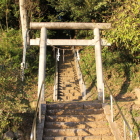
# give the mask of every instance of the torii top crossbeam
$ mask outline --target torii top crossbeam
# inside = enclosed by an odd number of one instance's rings
[[[67,22],[31,22],[30,25],[30,29],[42,29],[40,28],[44,27],[48,29],[69,29],[73,30],[77,29],[78,31],[78,29],[87,30],[92,30],[96,28],[103,29],[110,29],[111,27],[111,23],[83,23]]]

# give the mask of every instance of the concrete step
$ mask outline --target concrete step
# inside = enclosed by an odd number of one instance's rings
[[[59,76],[69,77],[73,77],[71,76],[75,75],[75,71],[72,70],[74,69],[71,69],[67,70],[63,71],[65,70],[59,70]]]
[[[94,136],[101,135],[112,135],[112,134],[109,128],[88,128],[84,129],[45,129],[44,131],[44,135],[47,136],[85,136],[96,135]]]
[[[66,90],[68,88],[70,90],[74,88],[72,87],[76,87],[76,84],[59,84],[64,87],[65,87]]]
[[[112,136],[101,135],[99,136],[70,136],[64,137],[66,136],[54,137],[44,137],[43,140],[114,140],[114,137]]]
[[[74,93],[69,91],[70,92],[60,92],[59,90],[58,96],[61,96],[59,97],[64,96],[69,96],[67,97],[72,96],[76,96],[74,97],[78,96],[81,96],[81,93],[79,92]]]
[[[96,114],[94,115],[66,115],[52,116],[46,116],[46,121],[51,122],[83,122],[86,121],[84,122],[93,121],[93,122],[96,121],[107,120],[105,119],[105,115],[103,114]]]
[[[105,121],[100,120],[102,121],[92,122],[46,122],[45,124],[45,128],[50,129],[66,129],[77,128],[81,129],[90,128],[97,128],[101,127],[102,129],[102,127],[107,128],[108,126],[108,122],[104,120]]]
[[[78,85],[79,87],[79,80],[77,78],[71,79],[73,78],[64,78],[63,76],[63,79],[59,78],[60,81],[59,82],[60,84],[65,85]],[[74,77],[74,76],[73,75],[73,77]],[[67,83],[66,84],[66,82],[67,82]]]
[[[76,84],[62,84],[60,82],[61,87],[62,86],[66,88],[64,89],[71,90],[76,87]]]
[[[61,85],[57,88],[61,91],[66,92],[74,92],[78,90],[80,90],[80,88],[78,87],[76,88],[77,85],[76,84],[72,86],[74,87],[70,86],[67,86],[60,84],[58,85]]]
[[[72,77],[73,75],[75,75],[75,72],[73,70],[68,71],[66,70],[65,72],[61,72],[59,71],[59,76],[62,77],[64,76],[64,77]],[[67,71],[67,72],[66,72]]]
[[[60,80],[62,81],[59,81],[58,85],[59,83],[59,89],[61,89],[61,87],[68,88],[66,87],[71,87],[70,90],[73,90],[73,87],[76,87],[80,89],[78,82],[77,83],[78,79],[77,81],[73,81],[74,83],[70,83],[70,80],[68,80],[69,84],[65,84],[61,83],[64,81]],[[72,81],[71,81],[71,82],[72,82]]]
[[[63,62],[59,62],[63,64],[62,65],[66,64],[64,65],[71,64],[70,61],[66,61],[68,62],[64,61],[65,62],[62,61]]]
[[[76,77],[69,75],[68,77],[67,75],[63,76],[59,75],[59,79],[62,80],[60,79],[64,80],[62,79],[67,80],[73,80],[74,82],[75,78]]]
[[[70,96],[81,96],[83,94],[78,90],[68,90],[64,89],[66,90],[59,89],[58,95],[59,94],[61,96],[69,96],[70,93]]]
[[[71,74],[75,74],[75,69],[72,67],[67,67],[69,68],[65,68],[61,69],[63,68],[59,69],[59,72],[62,72],[58,74],[62,74],[64,75]]]
[[[75,79],[74,78],[74,76],[73,78],[74,74],[66,74],[68,75],[60,74],[59,72],[59,76],[58,74],[59,78],[68,78],[66,79],[71,78]]]
[[[70,83],[68,84],[64,84],[60,82],[58,83],[59,85],[59,89],[63,89],[63,90],[67,88],[67,87],[71,87],[72,88],[68,90],[74,91],[73,87],[79,87],[79,85],[77,82],[73,83],[68,82]],[[79,89],[80,89],[81,88],[79,88]]]
[[[59,89],[63,88],[61,87],[66,87],[64,88],[69,87],[73,87],[71,86],[75,87],[79,87],[78,79],[77,81],[72,81],[68,80],[69,83],[68,84],[62,83],[65,81],[60,80],[62,81],[59,81],[58,85],[59,83]],[[73,88],[70,89],[73,90]],[[72,84],[72,82],[73,82],[73,83]]]
[[[79,82],[77,78],[77,80],[73,80],[67,79],[69,80],[64,80],[64,81],[60,79],[59,84],[66,85],[78,85],[79,87]]]
[[[88,101],[83,101],[85,102],[78,102],[64,103],[55,103],[47,104],[47,109],[51,110],[54,109],[98,109],[102,108],[102,104],[97,102],[97,103],[90,101],[86,102]]]
[[[57,98],[63,101],[77,101],[82,99],[82,96],[60,96]]]
[[[63,69],[67,70],[65,69],[72,69],[71,63],[70,62],[67,62],[59,64],[59,68],[58,66],[59,70]]]
[[[64,70],[68,69],[72,69],[72,66],[70,62],[68,60],[67,62],[63,62],[59,64],[58,68],[60,69],[58,70],[66,69]]]
[[[59,91],[60,89],[65,90],[79,90],[81,88],[74,86],[76,87],[59,87]]]
[[[72,115],[70,114],[75,115],[88,115],[95,114],[99,114],[103,113],[103,109],[65,109],[67,110],[59,109],[55,109],[51,110],[47,110],[47,115]]]
[[[67,68],[69,71],[70,69],[73,70],[73,68],[71,64],[71,63],[68,62],[66,63],[59,64],[58,70],[65,70],[66,72]]]
[[[79,80],[77,79],[75,79],[73,75],[73,77],[69,77],[65,76],[67,77],[61,76],[63,77],[59,77],[59,82],[69,81],[73,81],[72,82]]]
[[[62,76],[67,77],[65,76],[69,77],[73,77],[71,76],[75,75],[75,71],[72,70],[74,69],[66,69],[65,71],[63,70],[59,70],[59,76]]]
[[[51,110],[54,109],[83,109],[83,103],[78,102],[74,102],[72,103],[55,103],[47,104],[47,109]]]
[[[60,98],[64,96],[65,98],[67,95],[68,99],[70,97],[71,99],[71,96],[76,97],[76,98],[80,96],[81,96],[81,93],[79,92],[75,93],[65,92],[67,93],[59,92],[58,95]],[[80,98],[78,98],[78,99],[79,99]]]
[[[60,74],[64,75],[70,74],[75,74],[75,70],[74,72],[73,68],[66,68],[68,69],[63,70],[65,69],[60,69],[59,72],[62,72],[58,74],[62,75]],[[68,76],[69,76],[70,75],[68,75]]]
[[[73,81],[68,80],[70,81],[65,81],[60,84],[67,85],[72,84],[76,84],[76,85],[80,83],[77,81],[75,81],[71,80]]]
[[[76,93],[78,91],[75,89],[67,89],[66,87],[64,88],[59,88],[59,91],[65,93],[69,92],[70,93]]]

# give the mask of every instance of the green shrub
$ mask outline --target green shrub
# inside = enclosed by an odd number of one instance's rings
[[[121,54],[125,55],[125,56],[129,61],[132,60],[136,62],[138,62],[140,58],[139,53],[140,55],[140,44],[139,40],[140,36],[140,28],[139,24],[140,20],[139,21],[140,17],[139,11],[140,13],[140,7],[139,0],[125,0],[123,4],[115,10],[114,10],[112,15],[109,21],[107,21],[112,23],[112,28],[110,31],[106,31],[108,35],[107,34],[107,39],[111,41],[113,45],[112,44],[112,49],[114,50],[116,49],[121,51]]]

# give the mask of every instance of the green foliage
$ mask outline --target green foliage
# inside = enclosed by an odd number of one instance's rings
[[[18,128],[19,123],[22,121],[22,117],[18,115],[18,114],[26,112],[27,108],[27,106],[23,103],[22,102],[24,98],[22,91],[22,85],[20,77],[20,75],[16,73],[21,73],[18,70],[9,68],[7,68],[3,71],[1,71],[0,76],[1,89],[0,104],[0,127],[0,134],[5,131],[10,127],[12,127],[14,129]]]
[[[39,61],[39,47],[37,46],[32,46],[27,49],[26,59],[26,63],[28,63],[28,67],[25,71],[25,75],[28,74],[26,75],[31,75],[31,73],[36,73],[38,69]]]
[[[28,17],[30,21],[35,21],[39,22],[43,21],[54,22],[58,21],[61,22],[111,22],[113,27],[110,31],[107,30],[108,35],[105,37],[115,44],[113,47],[104,47],[102,52],[104,72],[106,80],[108,81],[115,95],[128,92],[133,89],[134,85],[131,81],[135,81],[135,85],[139,85],[140,72],[136,69],[136,65],[132,64],[130,60],[139,59],[139,54],[140,50],[139,39],[140,34],[139,25],[139,11],[140,7],[139,0],[119,0],[115,1],[109,0],[40,0],[42,1],[35,0],[33,1],[27,0],[27,4],[26,6],[28,13]],[[22,117],[18,115],[27,111],[28,103],[28,98],[37,99],[32,97],[36,90],[37,72],[38,68],[39,54],[39,48],[35,46],[29,47],[27,50],[27,60],[29,68],[25,70],[26,82],[23,90],[22,83],[20,77],[20,65],[22,58],[22,49],[21,44],[22,44],[20,31],[14,29],[19,29],[19,3],[12,0],[0,0],[0,25],[1,30],[0,34],[0,90],[1,94],[0,99],[0,135],[10,127],[17,126],[17,128],[22,119]],[[93,47],[88,46],[80,52],[81,54],[81,61],[80,61],[82,72],[84,76],[85,81],[87,85],[87,90],[89,90],[96,86],[96,71],[94,51]],[[75,38],[93,39],[93,31],[83,31],[79,30],[75,31],[48,31],[48,38],[70,38],[70,37]],[[47,59],[46,72],[47,78],[46,80],[47,84],[52,82],[54,71],[54,61],[52,51],[48,46],[46,61]],[[31,31],[32,37],[39,37],[40,35],[39,31],[35,32]],[[25,96],[23,91],[27,91],[30,93]],[[35,80],[35,84],[33,83],[33,79]],[[33,89],[30,88],[34,85]]]
[[[0,48],[0,93],[1,93],[0,100],[0,139],[2,139],[2,133],[9,129],[9,127],[13,127],[11,128],[16,129],[19,127],[19,123],[22,121],[22,117],[19,114],[27,111],[27,107],[23,102],[24,98],[22,84],[20,76],[20,70],[19,70],[21,59],[22,54],[21,45],[21,39],[20,32],[16,30],[12,29],[9,29],[8,32],[1,31],[0,34],[1,34],[0,41],[1,39]]]
[[[108,19],[111,17],[112,13],[113,10],[122,5],[122,1],[124,0],[114,1],[116,2],[109,0],[70,0],[47,0],[46,4],[48,5],[48,20],[46,21],[57,22],[94,22],[92,23],[101,22],[108,22]],[[72,38],[93,38],[91,31],[82,31],[79,30],[75,31],[74,35],[72,35]],[[53,13],[52,11],[53,8]]]
[[[6,30],[4,29],[8,30],[10,28],[19,29],[20,27],[20,23],[19,16],[20,18],[19,9],[19,1],[11,0],[1,0],[0,3],[0,28]],[[29,22],[32,21],[42,21],[47,18],[43,16],[46,15],[43,13],[47,13],[48,8],[47,3],[45,8],[44,1],[46,0],[42,1],[44,0],[41,1],[35,0],[34,1],[26,0],[25,8],[27,9],[28,18]]]
[[[54,76],[53,78],[55,71],[55,59],[53,57],[53,50],[51,49],[47,52],[46,63],[46,82],[50,83],[51,82],[54,80]]]
[[[16,4],[14,0],[1,0],[0,3],[0,20],[1,28],[7,29],[7,31],[9,27],[12,28],[17,28],[15,29],[19,28],[19,19],[18,21],[19,15],[19,5],[17,3]]]
[[[113,12],[113,16],[111,18],[109,22],[111,22],[113,27],[110,31],[109,33],[107,30],[108,34],[107,39],[108,37],[110,41],[116,45],[112,47],[115,47],[120,50],[122,50],[122,53],[126,53],[126,57],[131,57],[131,59],[139,59],[140,48],[140,44],[139,40],[140,36],[140,29],[139,25],[140,19],[140,13],[139,15],[140,9],[140,5],[138,0],[130,0],[132,1],[126,0],[123,5],[119,7]]]
[[[140,110],[132,110],[132,115],[135,117],[139,117],[140,111]]]
[[[96,69],[95,60],[94,51],[94,47],[92,46],[86,46],[80,53],[80,58],[81,56],[80,62],[80,66],[83,76],[85,84],[86,84],[86,88],[87,92],[91,92],[95,93],[96,91],[94,89],[96,86]],[[95,94],[94,94],[95,96],[97,95]]]
[[[55,20],[57,19],[59,21],[69,21],[86,22],[92,22],[90,21],[97,22],[97,21],[99,22],[103,21],[103,19],[105,16],[105,12],[106,14],[109,5],[108,1],[104,0],[99,0],[101,1],[95,0],[76,0],[78,1],[73,0],[69,1],[70,0],[46,0],[49,1],[51,6],[56,10],[57,14],[54,16],[56,16]],[[104,16],[103,18],[102,15],[104,12]]]
[[[0,41],[1,39],[0,48],[0,56],[1,54],[0,61],[0,65],[6,67],[10,67],[12,66],[14,68],[19,67],[21,59],[20,59],[22,54],[21,43],[21,41],[20,32],[16,30],[12,29],[11,29],[7,32],[0,32],[1,36]]]

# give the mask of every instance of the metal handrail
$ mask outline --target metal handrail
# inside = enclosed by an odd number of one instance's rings
[[[130,136],[131,140],[132,140],[133,132],[131,128],[130,127],[130,126],[127,121],[120,108],[114,97],[112,92],[106,82],[107,81],[104,81],[105,85],[106,85],[108,90],[109,90],[110,95],[111,107],[111,114],[112,122],[114,121],[113,117],[114,119],[113,114],[113,99],[118,109],[120,114],[123,119],[124,123],[124,140],[126,140],[127,139],[126,134],[126,125],[129,130],[130,134]]]
[[[23,56],[21,66],[22,71],[21,78],[22,76],[22,81],[24,81],[24,69],[28,68],[27,67],[26,62],[26,52],[28,44],[27,40],[28,42],[27,38],[28,40],[28,35],[30,30],[27,29],[25,32],[23,46]]]
[[[83,76],[82,78],[82,73],[80,67],[79,61],[77,60],[77,56],[75,51],[73,46],[73,51],[74,55],[75,63],[76,68],[79,81],[80,86],[82,93],[83,100],[86,100],[86,87],[84,83]],[[79,77],[80,77],[80,78],[79,79]]]
[[[41,85],[40,91],[39,92],[39,96],[37,102],[37,104],[34,117],[33,122],[33,123],[31,131],[30,140],[36,140],[36,125],[38,113],[39,111],[39,121],[41,124],[41,102],[40,104],[41,95],[42,91],[41,93],[42,89],[43,86],[44,82],[44,80]]]

